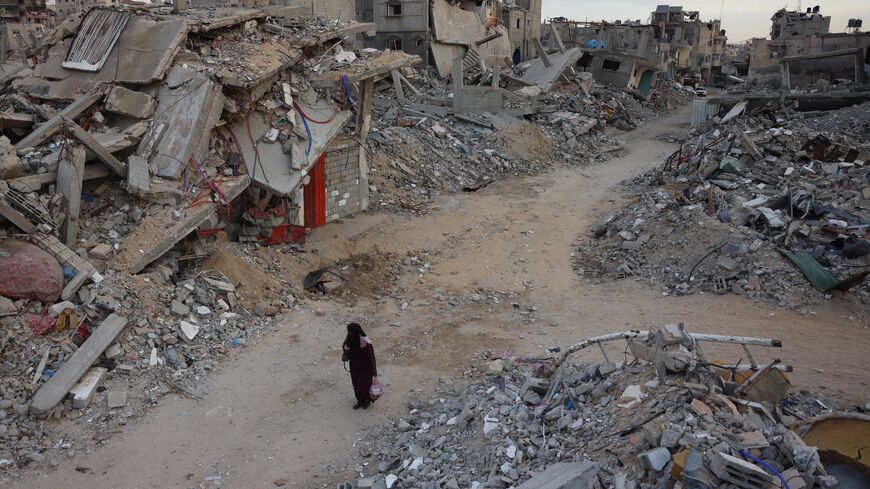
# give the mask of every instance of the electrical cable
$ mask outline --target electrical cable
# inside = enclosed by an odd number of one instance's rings
[[[335,118],[338,112],[337,109],[333,108],[333,112],[329,118],[325,120],[316,120],[308,116],[302,109],[295,100],[293,103],[294,108],[299,112],[303,119],[306,119],[311,122],[317,124],[328,124],[332,122]]]
[[[760,465],[779,478],[783,485],[783,489],[790,489],[787,481],[781,473],[773,467],[761,460],[749,454],[742,449],[739,453],[745,458],[747,458]]]

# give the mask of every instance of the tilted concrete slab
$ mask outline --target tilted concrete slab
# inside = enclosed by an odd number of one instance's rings
[[[36,393],[30,405],[30,411],[36,415],[43,415],[60,403],[70,390],[97,360],[102,353],[115,340],[127,323],[127,318],[114,313],[106,318],[97,328],[93,330],[91,335],[82,345],[46,383]]]
[[[72,42],[72,37],[51,47],[47,61],[36,66],[33,71],[34,77],[50,80],[70,80],[76,82],[80,87],[87,86],[91,87],[100,82],[112,82],[137,85],[147,84],[163,78],[188,31],[187,19],[181,18],[169,18],[157,21],[145,16],[133,16],[129,20],[102,69],[98,72],[85,72],[68,69],[61,67]]]
[[[204,150],[202,143],[213,128],[220,115],[219,111],[215,117],[214,112],[223,108],[223,95],[220,87],[203,74],[176,65],[172,69],[167,78],[174,81],[175,89],[165,84],[160,87],[157,97],[156,115],[148,131],[143,137],[143,141],[156,140],[152,148],[142,154],[150,163],[151,173],[163,177],[177,179],[192,155],[201,162]]]
[[[549,90],[567,69],[571,67],[581,58],[583,51],[579,48],[571,48],[562,53],[555,53],[547,55],[551,65],[546,67],[544,61],[539,58],[520,64],[520,66],[525,68],[523,74],[520,78],[523,82],[538,86],[544,90]]]
[[[557,463],[552,465],[542,472],[517,487],[517,489],[592,489],[597,482],[597,473],[598,469],[597,464],[590,461],[585,461],[574,463]]]
[[[292,154],[286,154],[280,142],[268,143],[259,140],[272,127],[255,116],[235,125],[231,129],[241,147],[243,157],[250,175],[257,185],[283,196],[288,196],[301,185],[302,180],[333,139],[337,137],[351,116],[350,111],[339,111],[329,124],[308,123],[312,136],[311,151],[306,156],[307,142],[301,137],[292,148]],[[334,109],[329,105],[320,105],[315,108],[302,106],[302,110],[310,117],[316,120],[327,120]],[[298,129],[304,134],[304,129],[300,121]],[[249,124],[252,137],[247,133]]]
[[[196,230],[214,212],[226,203],[207,201],[197,206],[184,209],[184,217],[178,221],[173,219],[169,207],[157,214],[147,217],[123,242],[119,253],[112,261],[112,266],[116,269],[126,269],[131,273],[138,273],[155,260],[159,258],[185,237]],[[250,185],[250,178],[244,175],[235,177],[226,177],[217,183],[228,203],[238,197]]]

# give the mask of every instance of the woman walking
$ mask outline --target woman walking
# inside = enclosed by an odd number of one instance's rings
[[[367,409],[373,400],[370,394],[373,378],[377,377],[377,369],[375,355],[371,341],[358,323],[349,323],[347,327],[347,335],[343,345],[344,356],[349,362],[349,370],[357,403],[352,408],[356,410],[360,408]]]

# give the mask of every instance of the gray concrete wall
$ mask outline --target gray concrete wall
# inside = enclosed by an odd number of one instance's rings
[[[623,88],[627,87],[631,78],[634,65],[633,60],[621,59],[614,55],[608,55],[602,52],[590,52],[594,57],[588,71],[592,71],[595,81]],[[612,60],[619,61],[620,64],[617,70],[605,69],[603,67],[605,60]]]
[[[366,181],[362,176],[363,167],[360,157],[360,148],[358,143],[349,143],[349,145],[327,153],[325,166],[326,206],[326,215],[327,223],[359,212],[363,210],[368,188]]]
[[[308,7],[313,15],[331,19],[352,20],[356,20],[356,0],[272,0],[270,3],[277,5],[282,5],[296,7]]]

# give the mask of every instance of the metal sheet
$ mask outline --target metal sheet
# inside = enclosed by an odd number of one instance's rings
[[[132,14],[127,12],[110,9],[93,9],[87,15],[82,23],[62,65],[65,68],[85,71],[96,72],[100,70],[104,64]]]

